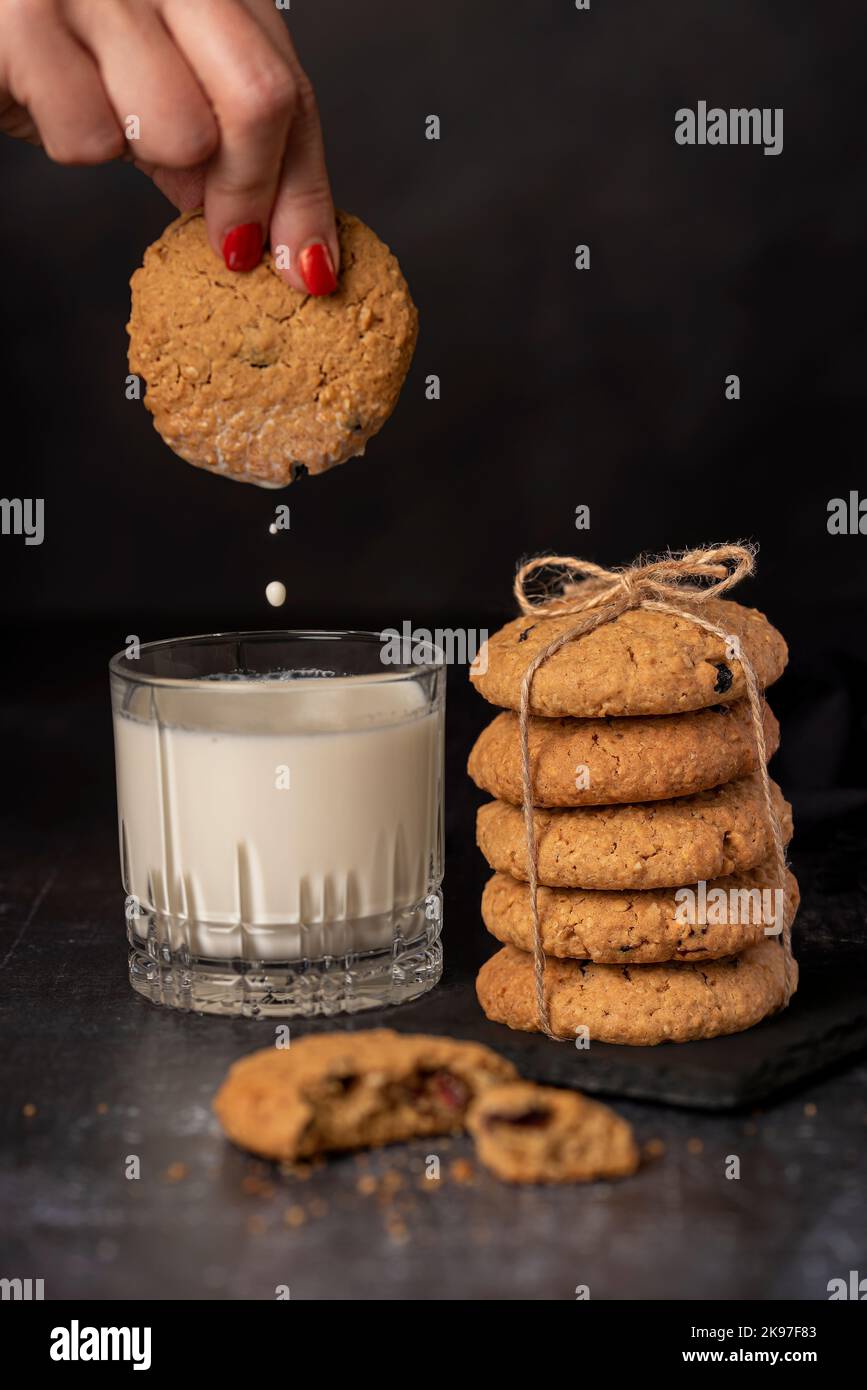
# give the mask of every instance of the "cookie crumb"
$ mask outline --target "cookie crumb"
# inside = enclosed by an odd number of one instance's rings
[[[242,1190],[245,1194],[264,1197],[271,1197],[274,1193],[274,1187],[272,1183],[255,1174],[249,1174],[243,1178],[241,1184]]]
[[[363,1174],[359,1178],[356,1185],[356,1190],[362,1195],[371,1195],[376,1192],[378,1185],[376,1177],[372,1174]]]
[[[172,1183],[176,1183],[184,1180],[188,1177],[189,1171],[187,1164],[177,1161],[170,1164],[166,1170],[164,1175],[165,1181]]]
[[[807,1102],[803,1108],[803,1113],[806,1118],[814,1118],[818,1113],[816,1104],[812,1102]]]
[[[392,1196],[404,1186],[404,1180],[400,1173],[393,1169],[389,1169],[383,1174],[380,1184],[380,1194],[384,1200],[390,1200]]]
[[[690,1154],[695,1155],[699,1155],[703,1153],[704,1149],[703,1141],[699,1138],[695,1137],[691,1137],[687,1143],[687,1149]]]
[[[394,1243],[403,1244],[407,1243],[409,1239],[409,1230],[405,1223],[399,1217],[395,1216],[387,1218],[386,1225],[386,1229],[390,1238]]]
[[[305,1224],[307,1217],[304,1208],[299,1205],[293,1205],[286,1210],[283,1217],[284,1223],[291,1228],[295,1229],[299,1228]]]
[[[284,1176],[293,1177],[301,1181],[306,1181],[311,1177],[313,1169],[313,1165],[309,1163],[286,1161],[282,1161],[279,1165],[279,1171]]]
[[[96,1105],[96,1113],[100,1115],[106,1115],[109,1111],[109,1107],[107,1103],[102,1102]]]
[[[661,1158],[666,1153],[666,1144],[659,1138],[651,1138],[644,1143],[642,1151],[644,1159],[651,1161]]]
[[[458,1158],[453,1161],[450,1166],[449,1171],[452,1181],[460,1185],[469,1185],[475,1180],[475,1170],[470,1161],[464,1158]]]
[[[32,1103],[25,1103],[22,1107],[21,1114],[26,1118],[34,1118],[38,1112],[36,1105]]]

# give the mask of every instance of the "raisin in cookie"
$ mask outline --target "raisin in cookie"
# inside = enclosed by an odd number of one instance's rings
[[[640,889],[679,886],[717,878],[755,867],[771,854],[772,838],[758,776],[754,774],[714,789],[669,801],[613,806],[534,811],[539,882],[548,886],[602,889]],[[477,815],[477,843],[492,869],[526,880],[528,876],[526,836],[522,810],[501,800],[482,805]],[[792,835],[791,809],[774,782],[770,783],[786,844]]]
[[[474,1139],[478,1159],[501,1180],[514,1183],[570,1183],[629,1176],[639,1167],[639,1151],[629,1124],[606,1106],[575,1092],[523,1082],[491,1087],[470,1108],[466,1125]]]
[[[542,807],[565,807],[659,800],[691,794],[724,783],[753,771],[757,765],[757,752],[748,700],[742,700],[680,715],[594,719],[530,717],[528,732],[533,804]],[[503,711],[482,731],[469,756],[468,773],[477,785],[498,798],[517,805],[522,803],[522,769],[518,715]],[[779,726],[767,704],[762,704],[767,756],[772,756],[779,744]]]
[[[697,885],[691,885],[692,899],[677,898],[675,889],[609,891],[539,888],[538,901],[542,947],[546,955],[611,964],[638,964],[719,959],[762,941],[766,926],[775,921],[774,870],[770,859],[756,868],[707,883],[706,922],[684,920],[689,903],[698,902]],[[487,930],[501,942],[526,951],[534,950],[534,930],[528,885],[500,872],[489,880],[482,896],[482,916]],[[784,925],[791,925],[799,903],[799,889],[794,875],[787,873]],[[742,924],[714,920],[719,916],[743,917]],[[733,900],[738,905],[734,915],[727,908]]]
[[[291,288],[281,277],[269,252],[255,270],[243,275],[230,272],[211,250],[201,211],[180,216],[145,253],[143,266],[132,275],[129,369],[147,380],[145,403],[153,415],[155,427],[170,448],[191,464],[235,479],[278,488],[291,482],[300,465],[315,474],[362,452],[393,411],[412,358],[417,334],[417,314],[395,257],[366,225],[344,212],[336,215],[341,252],[339,286],[332,296],[312,297]]]
[[[767,937],[737,956],[701,963],[673,963],[627,967],[553,959],[546,960],[545,991],[551,1029],[557,1037],[574,1038],[579,1028],[586,1027],[591,1039],[611,1043],[646,1046],[668,1041],[681,1042],[735,1033],[749,1028],[786,1005],[786,961],[782,937]],[[477,976],[477,997],[486,1016],[515,1030],[540,1032],[536,1002],[533,955],[507,945],[486,962]],[[792,990],[797,985],[797,966],[792,962]]]
[[[738,700],[747,693],[741,663],[728,661],[722,640],[684,617],[647,609],[635,609],[562,646],[534,673],[530,711],[541,716],[607,717],[675,714]],[[514,710],[519,709],[522,677],[534,657],[579,620],[579,615],[541,617],[521,616],[488,638],[469,673],[476,688],[490,703]],[[763,689],[780,676],[787,662],[787,647],[781,635],[760,612],[725,599],[709,599],[697,606],[698,615],[739,639]]]
[[[236,1061],[215,1098],[213,1107],[227,1136],[241,1147],[268,1159],[294,1160],[329,1151],[381,1146],[415,1137],[447,1133],[462,1128],[469,1104],[489,1086],[516,1078],[515,1067],[482,1045],[432,1036],[400,1034],[389,1030],[310,1035],[295,1041],[287,1049],[267,1048]]]

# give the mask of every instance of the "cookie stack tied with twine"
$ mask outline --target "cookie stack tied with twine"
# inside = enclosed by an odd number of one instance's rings
[[[787,1005],[798,984],[790,937],[799,889],[785,862],[792,812],[765,766],[779,742],[779,727],[761,692],[780,676],[788,659],[785,641],[761,613],[722,597],[754,569],[754,549],[739,544],[685,552],[614,571],[572,557],[544,556],[520,567],[514,589],[522,615],[491,637],[470,671],[475,688],[503,711],[482,733],[469,756],[469,773],[478,786],[497,797],[478,811],[477,842],[495,873],[483,892],[485,926],[505,945],[481,968],[477,994],[487,1018],[514,1028],[571,1040],[582,1030],[598,1041],[642,1045],[698,1039],[742,1031]]]

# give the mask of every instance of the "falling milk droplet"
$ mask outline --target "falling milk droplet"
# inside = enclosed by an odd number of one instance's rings
[[[286,589],[284,584],[279,581],[271,581],[266,587],[265,593],[267,600],[272,606],[277,607],[281,606],[285,603],[286,597]]]

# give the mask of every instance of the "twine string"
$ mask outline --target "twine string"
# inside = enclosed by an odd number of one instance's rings
[[[751,546],[725,545],[669,555],[613,571],[577,557],[546,555],[520,566],[515,581],[515,595],[523,615],[536,617],[582,615],[536,654],[524,672],[520,692],[519,721],[522,782],[522,803],[533,930],[534,986],[539,1026],[551,1040],[564,1041],[552,1032],[545,990],[545,962],[538,902],[538,844],[534,813],[529,738],[529,723],[533,680],[537,671],[563,646],[586,635],[631,610],[646,609],[668,613],[684,619],[716,635],[725,644],[727,660],[740,663],[748,697],[763,803],[772,840],[774,873],[781,890],[786,1005],[794,991],[794,964],[791,949],[791,931],[786,908],[786,853],[781,824],[768,773],[762,697],[755,670],[737,638],[695,611],[697,606],[724,593],[754,571],[755,553]],[[532,581],[544,570],[560,571],[560,593],[531,596]]]

